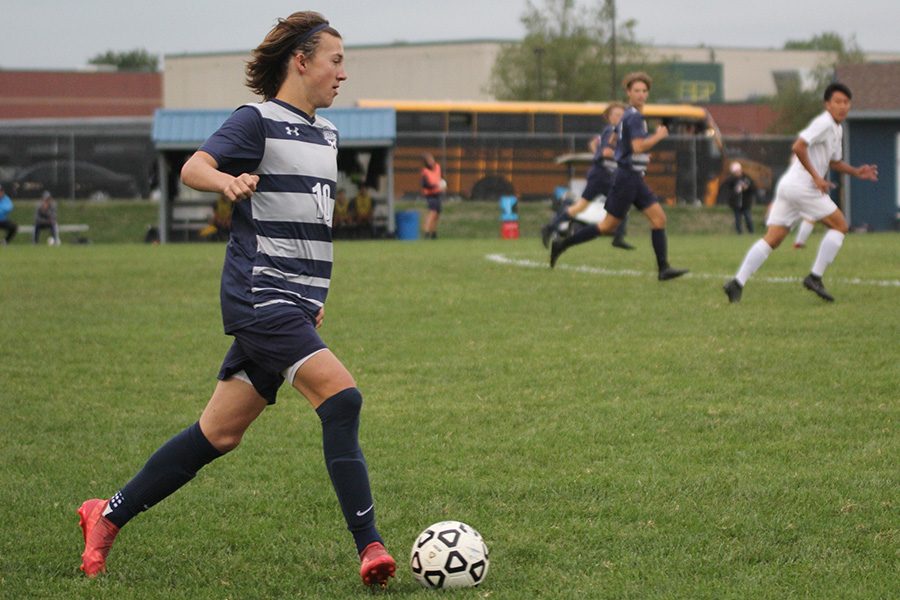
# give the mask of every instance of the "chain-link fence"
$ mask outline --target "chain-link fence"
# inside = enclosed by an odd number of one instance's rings
[[[39,198],[46,190],[58,199],[129,199],[149,196],[156,183],[156,168],[155,153],[150,136],[151,119],[147,118],[90,120],[82,122],[44,120],[40,122],[18,121],[0,122],[0,179],[6,191],[14,198]]]

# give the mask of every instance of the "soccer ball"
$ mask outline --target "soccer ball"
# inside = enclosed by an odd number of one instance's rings
[[[488,550],[480,534],[473,528],[459,521],[442,521],[429,526],[419,535],[413,545],[411,553],[411,568],[414,578],[423,586],[436,589],[450,588],[475,587],[483,581],[489,568],[489,557]]]

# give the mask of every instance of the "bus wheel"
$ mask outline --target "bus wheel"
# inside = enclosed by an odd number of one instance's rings
[[[508,180],[501,176],[488,176],[478,181],[473,187],[471,193],[470,198],[474,200],[496,200],[505,195],[514,195],[515,191],[513,186]]]

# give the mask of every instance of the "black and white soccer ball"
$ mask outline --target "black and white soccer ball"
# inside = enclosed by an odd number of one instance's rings
[[[429,526],[419,535],[413,545],[411,553],[411,568],[414,578],[423,586],[435,589],[473,587],[478,586],[486,577],[490,563],[488,549],[481,536],[475,529],[464,523],[457,521],[442,521]]]

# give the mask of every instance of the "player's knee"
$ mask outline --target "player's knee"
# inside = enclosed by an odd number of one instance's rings
[[[316,409],[323,422],[330,421],[355,422],[358,418],[362,408],[363,400],[361,392],[355,387],[350,387],[328,398]]]
[[[243,432],[214,431],[210,433],[205,433],[206,438],[215,449],[224,454],[234,450],[242,442]]]

